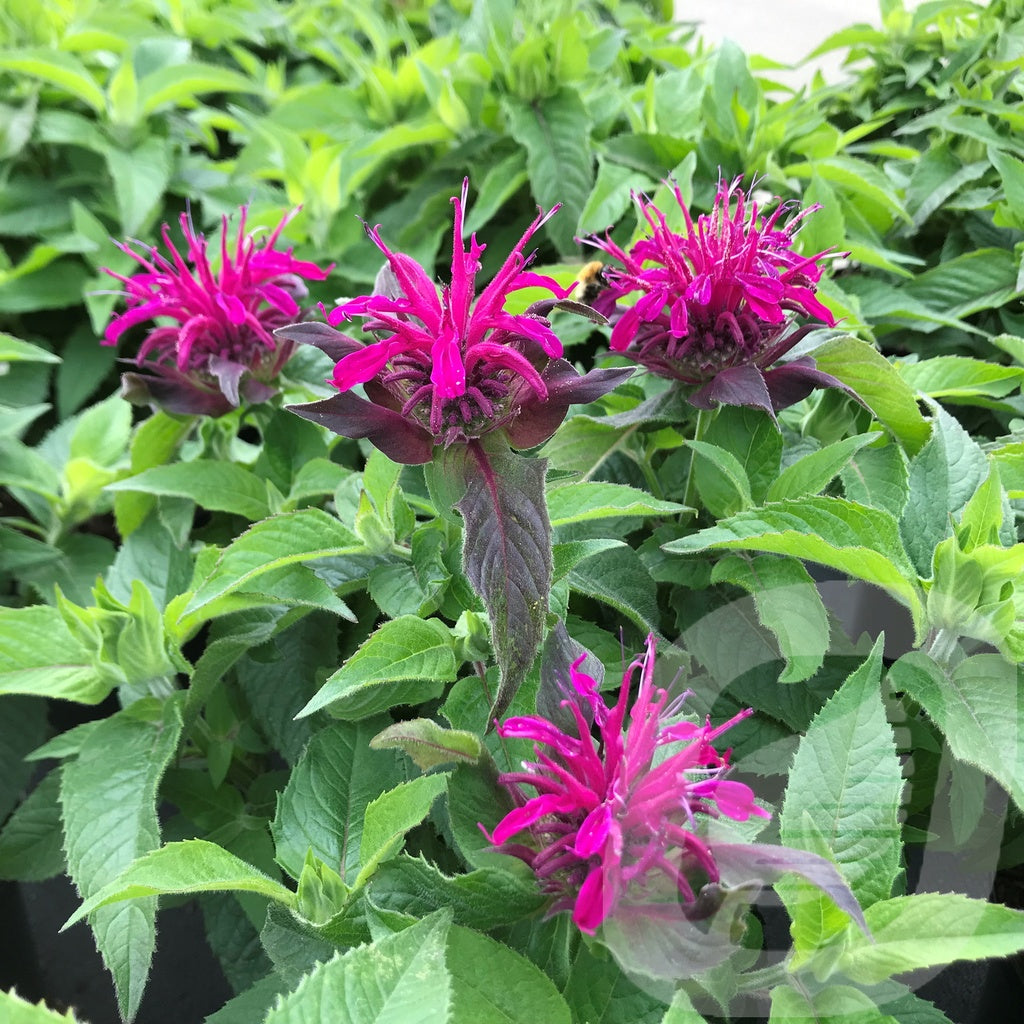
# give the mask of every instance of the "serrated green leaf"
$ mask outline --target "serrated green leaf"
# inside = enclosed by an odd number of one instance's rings
[[[720,560],[713,569],[712,582],[727,581],[744,588],[753,597],[759,620],[775,635],[787,666],[778,680],[784,684],[809,679],[821,666],[828,648],[830,633],[827,613],[814,582],[798,560],[770,555],[743,556],[731,555]]]
[[[145,116],[151,114],[164,104],[188,105],[185,101],[190,101],[201,94],[209,92],[234,92],[251,93],[260,91],[259,83],[229,68],[195,61],[186,61],[161,68],[143,77],[139,83],[139,100],[140,112]]]
[[[573,590],[601,601],[629,618],[643,630],[658,632],[659,613],[655,582],[633,548],[621,546],[597,554],[577,565],[565,578]]]
[[[881,436],[880,432],[869,432],[840,440],[802,457],[784,469],[768,489],[765,500],[770,502],[819,494],[845,467],[857,452]]]
[[[7,1024],[88,1024],[83,1020],[75,1016],[70,1009],[64,1015],[46,1007],[42,1001],[36,1004],[32,1004],[23,1000],[12,989],[11,993],[0,991],[0,1018]]]
[[[827,342],[812,352],[817,368],[836,377],[855,391],[869,407],[880,422],[889,429],[910,454],[915,454],[929,438],[930,426],[918,408],[914,393],[893,365],[871,346],[853,336],[845,336]]]
[[[553,528],[569,524],[606,518],[672,516],[687,510],[686,506],[675,502],[659,500],[639,489],[620,484],[588,481],[568,484],[551,488],[547,494],[548,515]]]
[[[434,865],[422,859],[401,854],[380,868],[369,883],[369,896],[375,907],[418,917],[422,917],[435,910],[447,908],[454,914],[454,922],[487,931],[517,921],[534,914],[548,901],[539,888],[531,870],[517,872],[489,866],[453,876],[446,875]]]
[[[780,822],[780,836],[783,844],[815,852],[804,836],[804,815],[809,816],[825,843],[829,855],[839,867],[863,907],[888,898],[900,868],[901,846],[898,814],[903,784],[900,764],[879,691],[882,663],[881,639],[863,666],[852,674],[816,716],[801,741],[791,769]],[[794,929],[799,927],[799,907],[794,916]]]
[[[889,673],[890,684],[919,704],[943,733],[954,756],[980,769],[997,780],[1010,794],[1017,806],[1024,808],[1024,703],[1020,699],[1019,669],[997,655],[979,655],[966,659],[947,673],[925,652],[915,651],[905,655],[893,664]]]
[[[940,263],[916,277],[904,286],[905,292],[928,307],[949,317],[959,319],[987,309],[1003,306],[1020,293],[1017,285],[1018,259],[1010,249],[985,247],[975,249]]]
[[[838,498],[814,497],[782,502],[747,511],[722,521],[715,526],[663,545],[663,551],[688,553],[714,548],[773,552],[823,564],[851,576],[882,587],[910,609],[918,632],[923,628],[924,609],[914,570],[903,547],[894,518],[883,511]]]
[[[18,609],[0,607],[0,693],[18,693],[61,698],[85,704],[97,704],[109,694],[118,680],[96,668],[92,654],[70,633],[58,609],[48,606],[37,605]]]
[[[482,742],[475,734],[467,731],[447,729],[431,719],[418,718],[395,723],[385,729],[371,740],[370,748],[384,750],[397,749],[408,755],[422,771],[454,762],[477,763],[483,750]]]
[[[337,722],[318,732],[310,742],[279,798],[277,813],[271,828],[276,845],[276,858],[283,868],[296,879],[300,876],[309,850],[351,884],[359,872],[359,850],[366,806],[375,798],[404,780],[404,774],[393,752],[372,750],[368,743],[388,722],[380,719],[362,722]]]
[[[264,519],[269,513],[265,484],[251,472],[234,463],[210,460],[196,460],[191,462],[157,466],[107,485],[106,490],[114,492],[141,492],[146,494],[184,497],[211,511],[220,511],[238,514],[252,521]]]
[[[582,944],[573,959],[568,982],[564,990],[565,999],[572,1006],[576,1019],[591,1024],[660,1024],[665,1010],[664,1003],[639,988],[606,953],[601,959]]]
[[[817,1024],[900,1024],[893,1016],[880,1013],[874,1001],[870,996],[851,986],[831,985],[823,991],[812,994],[803,985],[800,990],[786,985],[778,985],[772,991],[769,1024],[794,1024],[813,1021]]]
[[[446,961],[451,980],[452,1021],[471,1021],[476,1024],[570,1024],[572,1016],[568,1005],[551,980],[536,966],[517,952],[489,937],[454,924],[449,931],[446,949]]]
[[[893,442],[881,447],[870,447],[859,450],[840,473],[846,498],[863,505],[869,505],[886,511],[898,518],[907,504],[909,492],[907,460],[902,448]]]
[[[578,93],[566,87],[555,94],[527,103],[515,97],[507,97],[504,106],[511,136],[526,149],[528,172],[533,196],[546,210],[561,202],[562,208],[548,226],[548,231],[561,253],[576,253],[575,240],[581,215],[591,191],[594,179],[594,160],[590,145],[590,116]]]
[[[977,960],[1014,954],[1024,949],[1024,912],[957,893],[936,893],[926,892],[885,900],[866,909],[865,916],[870,932],[869,938],[851,928],[847,945],[837,958],[835,969],[861,984],[873,984],[905,971],[951,963],[958,960]]]
[[[23,881],[41,881],[65,872],[65,863],[59,797],[60,775],[59,770],[51,770],[12,814],[0,832],[0,879]]]
[[[454,651],[454,639],[449,628],[437,619],[422,620],[415,616],[405,616],[385,623],[375,631],[302,709],[298,718],[329,706],[334,716],[355,719],[365,718],[398,704],[419,703],[439,695],[442,684],[455,680],[457,669]]]
[[[334,517],[319,509],[309,508],[278,515],[253,525],[223,550],[210,574],[193,595],[184,612],[185,617],[195,613],[208,603],[234,590],[255,588],[260,574],[301,562],[353,554],[364,550],[357,537]]]
[[[963,356],[950,355],[936,357],[899,365],[900,375],[916,390],[933,398],[941,398],[948,402],[964,401],[968,402],[980,396],[995,399],[1010,395],[1019,389],[1024,378],[1024,368],[1003,366],[999,364]]]
[[[671,1004],[662,1019],[661,1024],[706,1024],[705,1017],[697,1011],[685,989],[680,988],[674,993]]]
[[[112,182],[123,234],[133,237],[154,215],[169,185],[173,166],[173,143],[169,139],[153,134],[128,150],[112,144],[103,149]]]
[[[434,916],[372,944],[358,947],[317,966],[304,978],[294,992],[282,998],[266,1016],[265,1024],[309,1024],[309,1008],[314,1005],[322,1020],[368,1024],[450,1024],[451,977],[445,963],[445,945],[451,925],[442,915]]]
[[[368,880],[379,865],[399,851],[406,833],[424,820],[437,797],[447,789],[448,773],[438,773],[419,777],[402,783],[378,796],[367,805],[360,843],[360,871],[355,883],[356,889]]]
[[[94,893],[65,923],[65,929],[102,907],[118,902],[160,895],[224,891],[254,893],[293,907],[296,894],[218,844],[199,839],[192,839],[168,844],[141,856],[107,884]]]
[[[732,406],[723,406],[717,411],[702,439],[728,451],[738,459],[749,481],[752,500],[757,503],[763,503],[768,487],[778,474],[783,443],[781,434],[771,419],[761,410]],[[697,473],[702,469],[698,463]]]
[[[910,462],[908,479],[909,495],[900,523],[904,543],[922,577],[931,577],[934,550],[941,541],[952,535],[952,518],[957,517],[990,471],[983,451],[956,419],[939,406],[935,406],[931,439]]]
[[[169,698],[161,708],[154,699],[145,699],[108,718],[89,733],[76,759],[64,765],[61,792],[68,870],[85,901],[91,899],[138,857],[158,847],[160,835],[155,803],[159,781],[176,749],[182,726],[181,701]],[[123,1019],[132,1019],[140,1003],[155,945],[155,900],[151,898],[94,911],[90,921],[97,945],[113,978]]]
[[[694,454],[694,478],[703,504],[712,515],[719,518],[731,515],[749,508],[753,503],[749,479],[742,464],[730,451],[705,441],[691,440],[686,442]]]

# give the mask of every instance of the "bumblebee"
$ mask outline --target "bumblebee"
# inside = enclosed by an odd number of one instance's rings
[[[577,286],[572,295],[573,300],[588,305],[592,305],[598,296],[609,284],[603,272],[604,264],[597,259],[584,265],[577,276],[576,281]]]

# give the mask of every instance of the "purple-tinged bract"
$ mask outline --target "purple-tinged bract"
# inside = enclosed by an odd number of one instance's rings
[[[564,702],[576,725],[567,731],[538,716],[514,717],[497,726],[501,736],[533,740],[537,760],[499,778],[519,804],[496,825],[490,841],[531,865],[543,888],[554,897],[550,912],[572,909],[575,924],[592,935],[604,921],[622,909],[656,915],[665,909],[666,887],[675,894],[683,913],[698,915],[699,888],[720,881],[713,850],[700,835],[701,818],[724,816],[738,821],[767,816],[746,784],[727,778],[730,754],[716,751],[713,741],[752,712],[744,711],[719,727],[680,720],[682,697],[671,701],[666,691],[654,685],[655,639],[649,636],[645,653],[626,668],[616,704],[607,706],[594,679],[579,669],[586,655],[573,662],[570,675],[574,698]],[[526,840],[512,841],[523,832]]]
[[[552,278],[527,270],[535,255],[524,250],[535,233],[558,209],[538,213],[491,281],[477,295],[476,280],[485,246],[473,234],[466,245],[464,219],[469,180],[453,199],[454,219],[449,283],[438,289],[427,270],[406,254],[390,250],[376,228],[366,227],[367,234],[386,259],[372,293],[347,300],[326,314],[331,328],[357,317],[376,339],[365,344],[328,329],[284,328],[278,335],[318,345],[337,360],[331,382],[341,393],[321,402],[290,408],[346,437],[367,438],[397,462],[420,463],[430,460],[435,447],[468,442],[496,430],[505,430],[513,447],[526,448],[543,442],[559,426],[571,403],[593,401],[624,377],[622,370],[595,370],[582,377],[562,357],[562,344],[545,316],[570,293]],[[545,289],[553,295],[516,314],[505,309],[510,295],[527,287]],[[367,400],[351,392],[362,384]]]
[[[161,233],[166,254],[155,245],[147,250],[139,243],[117,243],[142,269],[129,277],[103,268],[122,283],[127,310],[110,321],[102,343],[115,346],[128,329],[154,320],[141,345],[135,361],[147,372],[124,374],[124,392],[131,400],[155,403],[172,412],[220,415],[239,405],[243,399],[260,402],[275,392],[271,384],[294,349],[294,343],[274,338],[274,330],[303,316],[299,301],[307,295],[305,280],[325,280],[328,271],[276,248],[283,229],[294,213],[288,215],[259,243],[257,233],[246,231],[247,207],[241,207],[235,239],[229,239],[228,217],[223,217],[218,259],[211,260],[205,236],[196,231],[189,212],[179,217],[185,251],[179,250],[166,223]]]
[[[701,409],[726,404],[757,406],[771,413],[800,400],[817,387],[845,387],[837,379],[818,370],[807,356],[771,368],[809,329],[794,329],[795,318],[810,318],[826,326],[835,326],[833,315],[815,296],[827,251],[804,257],[794,250],[794,238],[801,221],[819,207],[798,210],[792,203],[780,203],[766,218],[740,187],[738,179],[720,183],[711,213],[693,219],[677,184],[671,186],[685,225],[683,235],[671,229],[664,213],[645,196],[633,196],[651,232],[626,251],[608,237],[587,240],[619,262],[603,270],[608,286],[594,305],[614,321],[609,346],[662,376],[693,386],[690,402]]]

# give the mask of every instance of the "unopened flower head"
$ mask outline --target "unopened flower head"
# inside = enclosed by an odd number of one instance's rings
[[[617,260],[603,271],[609,286],[595,305],[614,319],[610,347],[665,377],[702,388],[693,404],[710,407],[704,399],[779,408],[794,400],[793,393],[819,386],[837,386],[839,382],[813,372],[801,375],[799,366],[774,378],[763,372],[797,343],[802,333],[793,329],[795,318],[809,318],[834,327],[834,317],[815,295],[829,251],[803,257],[793,249],[798,225],[819,207],[801,209],[792,203],[779,203],[767,217],[741,189],[739,177],[730,183],[720,182],[711,213],[693,219],[677,183],[670,186],[683,216],[684,234],[672,230],[663,211],[645,196],[634,196],[651,232],[626,251],[608,237],[587,240]],[[716,390],[714,383],[724,372],[725,376]]]
[[[712,743],[751,711],[741,712],[719,727],[679,719],[683,697],[671,701],[666,691],[654,685],[655,639],[650,636],[644,654],[626,668],[616,703],[609,708],[599,693],[596,681],[580,669],[584,657],[573,663],[570,675],[574,698],[562,704],[571,711],[576,727],[566,732],[543,717],[513,717],[497,727],[502,736],[534,740],[537,760],[499,778],[519,804],[496,825],[490,841],[531,865],[546,892],[555,897],[550,912],[572,908],[575,925],[591,934],[621,906],[661,913],[667,887],[686,911],[698,903],[698,884],[720,881],[713,852],[699,834],[701,818],[723,816],[743,822],[752,815],[768,817],[747,785],[728,779],[729,753],[719,754]]]
[[[139,243],[117,243],[142,269],[129,277],[103,268],[122,283],[127,310],[110,321],[102,343],[114,346],[128,329],[150,321],[155,322],[140,346],[136,361],[157,376],[145,379],[154,383],[154,392],[178,397],[168,405],[174,411],[223,411],[239,404],[239,384],[245,376],[253,381],[261,398],[273,391],[265,385],[275,377],[295,346],[275,340],[273,330],[302,316],[299,301],[308,295],[304,280],[323,280],[329,271],[294,257],[291,249],[279,251],[276,246],[290,213],[258,244],[257,234],[246,231],[247,207],[241,207],[235,239],[229,239],[228,217],[223,217],[218,260],[211,261],[206,236],[196,232],[189,212],[180,216],[184,252],[174,243],[169,226],[164,224],[161,234],[166,254],[156,246],[147,249]]]

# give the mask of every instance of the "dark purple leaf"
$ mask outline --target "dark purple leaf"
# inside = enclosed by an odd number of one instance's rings
[[[427,431],[401,416],[398,412],[367,401],[349,392],[343,392],[318,402],[288,406],[289,411],[321,425],[342,436],[355,439],[366,438],[395,462],[411,465],[422,464],[430,461],[433,453],[433,440]]]
[[[464,520],[463,571],[484,602],[490,620],[493,646],[501,675],[498,690],[489,717],[492,721],[506,710],[532,664],[543,638],[552,574],[550,527],[545,497],[546,460],[525,458],[509,450],[487,452],[478,441],[468,446],[472,459],[467,467],[468,484],[466,493],[457,506]]]
[[[830,861],[816,854],[788,847],[754,843],[750,844],[714,844],[713,854],[724,881],[730,884],[754,880],[770,884],[790,871],[797,874],[824,892],[839,908],[847,913],[867,935],[868,930],[862,910],[854,895],[834,864]]]
[[[586,656],[581,668],[601,685],[604,675],[604,666],[591,652],[569,636],[564,624],[561,619],[550,632],[543,648],[540,671],[540,684],[536,704],[537,714],[555,723],[562,731],[575,732],[575,719],[569,708],[562,706],[562,702],[568,700],[576,704],[588,722],[592,721],[593,711],[589,702],[580,699],[571,682],[571,665],[582,655]]]
[[[223,393],[201,388],[185,376],[176,374],[154,375],[126,371],[121,378],[121,395],[132,404],[142,406],[146,405],[179,415],[203,415],[211,417],[221,416],[235,408]]]
[[[774,409],[778,411],[786,408],[802,400],[815,389],[829,387],[839,389],[864,406],[863,400],[854,390],[837,378],[816,368],[813,358],[806,356],[765,371],[764,376]]]
[[[319,349],[336,362],[346,355],[364,347],[361,343],[338,331],[326,324],[318,322],[303,322],[281,327],[274,331],[275,337],[291,342],[311,345]]]
[[[720,405],[746,406],[763,409],[774,419],[774,411],[764,375],[758,367],[752,364],[744,364],[723,370],[692,394],[689,399],[690,403],[699,409],[710,410]]]

